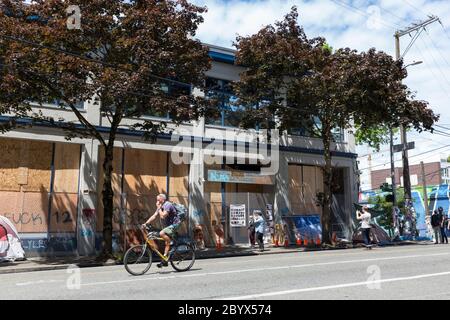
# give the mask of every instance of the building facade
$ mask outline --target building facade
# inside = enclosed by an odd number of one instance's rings
[[[248,244],[246,222],[255,209],[271,215],[276,226],[281,225],[284,217],[321,216],[321,207],[316,204],[317,195],[323,190],[322,174],[323,158],[323,146],[320,140],[293,133],[280,135],[277,143],[265,142],[267,152],[262,152],[255,142],[265,140],[261,132],[238,129],[233,107],[228,102],[234,97],[227,84],[238,79],[242,68],[234,64],[234,51],[210,45],[210,55],[213,61],[211,70],[207,73],[208,81],[225,93],[219,117],[169,127],[175,131],[172,135],[160,134],[155,142],[146,142],[139,132],[121,129],[115,143],[113,184],[114,196],[114,249],[120,251],[138,239],[137,229],[155,210],[155,198],[158,193],[167,193],[169,200],[185,204],[189,209],[189,218],[183,230],[190,235],[202,238],[205,246],[212,247],[221,244]],[[12,220],[21,235],[24,247],[28,254],[53,255],[68,254],[91,255],[100,250],[103,212],[101,195],[103,179],[102,171],[103,151],[97,141],[92,139],[73,139],[68,143],[62,131],[52,127],[35,126],[27,129],[17,129],[0,136],[0,214]],[[348,131],[337,132],[339,138],[333,146],[333,160],[336,190],[333,199],[333,228],[340,237],[351,238],[354,205],[358,194],[356,160],[354,138]],[[102,132],[108,132],[108,121],[100,114],[99,107],[87,101],[79,108],[86,118]],[[70,112],[49,105],[40,107],[43,113],[71,121],[76,120]],[[125,124],[134,124],[138,119],[127,119]],[[203,94],[198,90],[193,90],[193,94]]]
[[[441,162],[424,163],[424,169],[426,185],[429,186],[437,186],[443,184],[449,184],[449,177],[448,172],[449,165],[446,160],[439,161]],[[382,183],[387,183],[391,184],[391,169],[384,169],[382,170],[375,170],[371,172],[372,189],[378,189]],[[410,165],[410,180],[413,187],[423,185],[423,176],[422,167],[419,163],[415,165]],[[395,169],[395,173],[396,183],[400,182],[403,187],[403,168],[401,167]]]

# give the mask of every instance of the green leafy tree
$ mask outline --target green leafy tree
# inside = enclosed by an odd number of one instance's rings
[[[375,214],[373,214],[373,218],[377,223],[379,225],[389,232],[390,237],[394,237],[393,214],[393,203],[388,201],[385,195],[378,195],[369,199],[369,203],[374,205],[372,209]],[[404,190],[397,190],[396,194],[398,201],[398,207],[401,214],[405,215],[406,211],[404,205]]]
[[[156,134],[165,128],[165,123],[141,119],[143,115],[168,114],[175,123],[196,119],[205,112],[206,100],[191,96],[191,85],[200,88],[204,87],[205,73],[211,66],[207,48],[194,38],[199,24],[203,21],[202,14],[207,9],[190,4],[187,0],[83,0],[76,1],[81,13],[80,29],[68,28],[67,23],[69,15],[66,11],[69,4],[63,0],[40,0],[34,1],[2,0],[0,16],[0,113],[9,115],[11,120],[1,124],[1,131],[13,129],[21,118],[51,125],[65,130],[68,139],[75,137],[91,137],[98,140],[105,153],[103,168],[104,181],[102,196],[104,210],[103,241],[103,257],[112,257],[112,235],[113,191],[111,182],[113,167],[113,149],[118,130],[125,126],[124,121],[131,118],[136,120],[130,129],[141,129],[147,138],[154,138]],[[77,107],[77,102],[92,100],[98,105],[110,128],[106,133],[99,131]],[[33,109],[31,102],[42,104],[58,100],[58,106],[68,112],[66,118],[55,118]]]
[[[329,50],[324,38],[308,39],[303,29],[297,22],[298,16],[295,6],[284,20],[265,27],[252,36],[237,38],[237,62],[246,67],[235,87],[239,99],[238,103],[246,107],[247,111],[241,125],[247,127],[254,126],[256,122],[260,127],[274,127],[287,131],[300,126],[306,127],[309,134],[322,139],[324,152],[324,192],[321,202],[323,206],[322,223],[322,239],[324,243],[331,243],[331,208],[333,172],[332,156],[335,140],[334,132],[336,128],[347,129],[357,128],[363,132],[379,129],[381,124],[384,127],[398,127],[401,123],[419,130],[430,129],[437,118],[426,102],[414,100],[412,94],[402,82],[407,75],[401,61],[395,61],[391,56],[373,49],[361,53],[347,48],[335,50]],[[379,139],[378,135],[367,135],[362,132],[359,136],[361,141],[372,141],[374,136]]]

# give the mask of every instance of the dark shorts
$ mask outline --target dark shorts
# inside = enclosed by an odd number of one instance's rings
[[[173,224],[163,229],[162,232],[163,232],[168,236],[171,238],[173,238],[179,228],[180,224]]]

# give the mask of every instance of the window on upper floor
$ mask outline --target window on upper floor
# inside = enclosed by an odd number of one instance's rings
[[[167,81],[161,83],[160,88],[163,94],[165,94],[170,101],[170,99],[174,100],[178,97],[182,95],[192,95],[192,88],[190,85],[174,82]],[[169,120],[170,116],[169,112],[156,110],[149,110],[143,114],[144,116],[161,118]]]
[[[294,136],[311,137],[318,137],[314,134],[314,130],[320,129],[321,125],[320,120],[316,117],[314,117],[314,124],[309,123],[309,124],[305,121],[298,121],[298,127],[292,126],[288,133]],[[340,128],[334,128],[332,131],[333,142],[341,143],[345,141],[345,137],[344,130]]]
[[[239,127],[244,109],[240,106],[236,104],[237,98],[233,93],[232,85],[231,81],[213,78],[207,78],[206,82],[206,86],[207,90],[206,95],[207,98],[213,98],[219,100],[219,109],[217,115],[214,117],[210,117],[212,116],[206,118],[206,124],[230,127]]]

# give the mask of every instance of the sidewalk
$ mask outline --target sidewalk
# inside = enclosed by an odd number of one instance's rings
[[[95,261],[95,257],[77,257],[69,256],[67,257],[49,258],[43,257],[29,258],[25,261],[5,262],[0,262],[0,274],[16,273],[40,271],[58,270],[65,269],[72,265],[82,268],[120,265],[122,263],[116,261],[100,262]],[[212,248],[196,251],[196,259],[223,258],[228,257],[251,256],[275,254],[298,253],[315,251],[338,250],[361,248],[360,244],[356,246],[350,245],[346,247],[325,248],[313,247],[308,248],[292,246],[286,247],[276,247],[270,246],[266,247],[264,252],[260,252],[256,249],[252,249],[247,246],[239,246],[227,247],[219,250]],[[431,242],[415,241],[403,241],[401,242],[388,244],[383,246],[425,245],[432,244]]]

